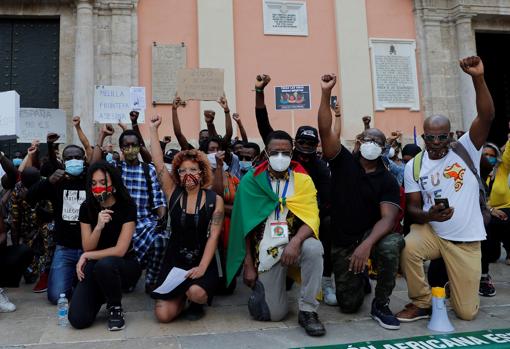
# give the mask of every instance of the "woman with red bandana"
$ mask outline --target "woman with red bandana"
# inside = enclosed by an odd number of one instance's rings
[[[106,162],[100,161],[93,164],[88,171],[86,189],[86,199],[81,206],[79,216],[81,231],[83,252],[76,266],[76,271],[79,282],[73,294],[68,317],[72,326],[78,329],[90,327],[93,323],[102,304],[106,303],[108,323],[108,330],[115,331],[123,329],[125,325],[121,302],[123,289],[133,289],[141,273],[141,268],[135,256],[131,241],[135,230],[136,218],[136,207],[117,170]]]
[[[157,288],[152,292],[151,297],[156,299],[155,314],[158,321],[167,323],[173,321],[184,309],[189,301],[185,316],[190,320],[196,320],[204,316],[203,305],[212,301],[212,297],[219,284],[219,278],[218,261],[215,254],[222,227],[224,215],[224,208],[223,199],[212,191],[207,189],[212,185],[212,171],[206,156],[203,152],[195,150],[183,151],[175,155],[172,165],[172,173],[168,172],[164,163],[162,150],[159,146],[159,140],[158,129],[161,124],[161,119],[158,115],[151,119],[150,129],[152,157],[162,189],[169,200],[168,206],[169,210],[168,214],[171,224],[171,235],[168,247],[164,257],[158,284],[160,286],[174,267],[187,271],[185,281],[172,290],[166,292]]]

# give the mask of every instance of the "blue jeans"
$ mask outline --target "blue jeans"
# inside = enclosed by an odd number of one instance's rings
[[[65,293],[67,299],[70,299],[72,292],[73,285],[75,285],[77,280],[76,269],[76,265],[82,253],[82,249],[72,249],[57,244],[49,273],[47,295],[50,302],[56,305],[61,293]]]

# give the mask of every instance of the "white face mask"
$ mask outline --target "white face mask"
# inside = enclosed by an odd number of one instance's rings
[[[289,167],[291,162],[291,157],[286,155],[284,155],[280,152],[276,155],[270,156],[269,159],[269,164],[271,168],[272,169],[277,172],[282,172],[286,171]]]
[[[392,147],[391,147],[388,152],[388,156],[389,158],[393,158],[395,155],[395,149]]]
[[[365,159],[370,160],[374,160],[378,158],[381,154],[382,153],[382,149],[379,145],[374,142],[366,142],[361,145],[360,150],[361,154]]]
[[[216,160],[216,153],[209,153],[211,154],[207,154],[208,159],[212,168],[212,169],[216,169],[217,165]],[[222,168],[224,172],[228,171],[229,167],[224,161]]]

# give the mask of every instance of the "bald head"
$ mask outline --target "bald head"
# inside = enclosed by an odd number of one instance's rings
[[[425,119],[424,124],[424,129],[425,133],[432,133],[436,132],[445,133],[449,133],[451,128],[450,120],[445,116],[441,115],[434,115]]]
[[[369,128],[363,132],[363,137],[366,138],[372,139],[376,141],[383,146],[384,146],[386,142],[386,138],[383,132],[380,130],[376,128]]]

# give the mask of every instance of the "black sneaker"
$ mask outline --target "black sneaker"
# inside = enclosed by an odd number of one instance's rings
[[[371,313],[371,317],[379,323],[381,327],[391,330],[396,330],[400,329],[400,322],[391,311],[389,308],[389,301],[382,305],[380,304],[374,299],[372,303]]]
[[[319,319],[317,313],[315,312],[299,311],[298,320],[299,324],[305,329],[306,333],[310,336],[321,336],[325,335],[326,331],[324,326]]]
[[[196,321],[204,317],[205,313],[204,310],[204,306],[201,304],[190,302],[190,303],[184,314],[184,318],[190,321]]]
[[[112,331],[116,331],[124,329],[125,325],[125,323],[123,311],[121,306],[110,306],[107,310],[108,326],[108,330]]]
[[[485,276],[487,277],[481,277],[479,288],[479,295],[481,296],[488,297],[492,297],[496,295],[496,291],[491,279],[490,275]]]

